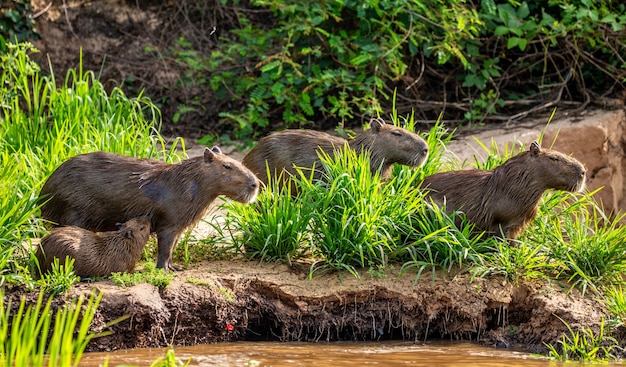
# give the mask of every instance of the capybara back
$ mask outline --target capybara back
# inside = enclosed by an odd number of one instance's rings
[[[321,165],[318,153],[323,150],[326,154],[332,155],[334,151],[343,147],[346,143],[359,154],[367,150],[370,154],[370,165],[372,173],[380,170],[382,177],[387,178],[394,163],[415,167],[424,163],[428,155],[428,145],[420,136],[405,129],[385,123],[382,119],[375,119],[370,123],[370,128],[356,135],[354,139],[348,140],[322,132],[313,130],[285,130],[273,133],[261,139],[257,144],[243,159],[243,163],[266,184],[270,181],[267,172],[267,166],[271,176],[277,177],[284,171],[283,175],[295,175],[295,167],[310,169],[315,167],[314,178],[319,180],[322,176]]]

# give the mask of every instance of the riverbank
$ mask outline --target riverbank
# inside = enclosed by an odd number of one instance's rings
[[[231,260],[205,262],[177,273],[168,286],[161,290],[152,285],[142,284],[126,288],[117,286],[108,280],[79,283],[54,302],[60,305],[81,294],[89,294],[94,288],[105,293],[92,326],[97,330],[112,330],[112,335],[95,339],[87,346],[87,351],[111,351],[120,349],[192,345],[230,341],[305,341],[440,340],[466,340],[497,348],[514,347],[537,353],[547,353],[546,343],[556,345],[568,328],[589,327],[596,330],[602,320],[601,306],[589,292],[586,297],[562,284],[552,283],[526,283],[514,284],[497,277],[471,279],[468,273],[423,273],[416,282],[416,273],[407,272],[400,276],[398,269],[390,269],[384,273],[360,272],[360,280],[349,274],[327,273],[308,279],[308,267]],[[125,315],[131,316],[107,329],[106,324]],[[620,345],[626,343],[622,329]],[[18,292],[6,295],[15,298]]]

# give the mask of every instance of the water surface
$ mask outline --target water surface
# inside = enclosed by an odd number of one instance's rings
[[[174,348],[176,356],[183,360],[192,359],[188,366],[218,366],[222,367],[249,366],[265,366],[284,367],[305,366],[328,367],[378,366],[419,366],[466,367],[516,366],[525,367],[562,367],[566,363],[554,361],[527,353],[508,350],[502,350],[485,347],[470,343],[454,343],[440,342],[418,343],[391,341],[378,343],[370,342],[295,343],[259,342],[244,342],[222,343]],[[109,358],[109,366],[130,365],[135,366],[148,366],[157,359],[166,355],[167,349],[156,349],[144,348],[118,351],[110,353],[86,353],[80,362],[81,367],[97,367],[103,365],[107,354]]]

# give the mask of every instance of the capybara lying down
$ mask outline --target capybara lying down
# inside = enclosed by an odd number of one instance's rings
[[[301,130],[295,129],[279,131],[262,138],[252,150],[242,160],[243,164],[251,170],[266,185],[269,181],[266,165],[270,167],[270,174],[277,178],[284,169],[284,175],[297,173],[293,166],[308,168],[315,167],[314,179],[319,180],[322,176],[322,166],[317,152],[321,150],[332,156],[334,150],[342,149],[346,142],[358,153],[368,151],[371,155],[371,169],[372,173],[380,169],[381,177],[387,178],[390,174],[393,163],[397,163],[414,167],[419,166],[428,158],[428,144],[418,135],[400,127],[385,123],[382,119],[374,119],[370,124],[370,128],[356,135],[354,139],[348,141],[340,137],[313,130]]]
[[[528,150],[511,158],[492,170],[461,170],[437,173],[425,178],[421,187],[427,191],[427,196],[440,206],[444,205],[448,214],[458,210],[464,212],[468,220],[491,235],[502,235],[509,239],[516,239],[537,214],[537,207],[543,193],[549,189],[563,190],[571,192],[579,192],[584,188],[586,170],[580,162],[573,158],[553,150],[540,148],[538,142],[532,142]]]
[[[36,253],[40,268],[41,274],[51,271],[54,258],[59,258],[59,264],[65,264],[66,255],[74,259],[74,273],[81,277],[107,276],[114,272],[131,272],[140,258],[144,247],[149,239],[150,231],[150,223],[147,217],[141,217],[132,219],[120,225],[118,230],[98,233],[74,226],[59,227],[52,230],[50,234],[43,238]]]
[[[146,214],[150,219],[152,231],[157,233],[158,247],[157,266],[167,271],[173,269],[172,252],[180,234],[188,227],[195,224],[205,213],[210,204],[220,195],[245,203],[254,202],[259,190],[259,182],[256,176],[239,162],[223,154],[218,147],[205,150],[203,155],[185,160],[177,164],[168,164],[157,160],[141,159],[103,152],[88,153],[70,158],[53,172],[41,190],[40,197],[45,203],[40,210],[44,218],[62,226],[72,225],[95,231],[108,231],[116,229],[114,224]]]

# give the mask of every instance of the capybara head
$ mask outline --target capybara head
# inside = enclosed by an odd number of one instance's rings
[[[247,168],[243,164],[232,158],[222,153],[219,147],[215,146],[210,149],[205,149],[204,154],[204,163],[208,169],[202,171],[206,178],[214,187],[216,194],[224,195],[234,200],[244,203],[250,203],[255,201],[259,191],[260,184],[258,178]]]
[[[572,192],[579,192],[584,188],[586,176],[586,171],[583,165],[575,159],[557,151],[546,149],[542,149],[537,142],[532,142],[529,148],[529,150],[512,158],[507,162],[506,169],[510,172],[514,172],[519,171],[519,175],[532,175],[528,181],[532,186],[536,185],[538,189],[551,189],[562,190]],[[510,179],[515,179],[513,175]],[[536,181],[535,185],[531,184]]]
[[[149,217],[143,216],[144,217],[133,218],[123,223],[117,223],[116,228],[117,226],[118,235],[135,243],[141,243],[145,244],[147,242],[151,232],[150,221]]]
[[[426,160],[428,156],[429,148],[427,142],[417,134],[406,129],[385,123],[383,119],[373,119],[370,124],[370,128],[357,136],[349,143],[352,148],[358,151],[363,148],[371,150],[371,159],[374,164],[373,167],[383,164],[386,166],[396,163],[413,167],[421,166]]]

